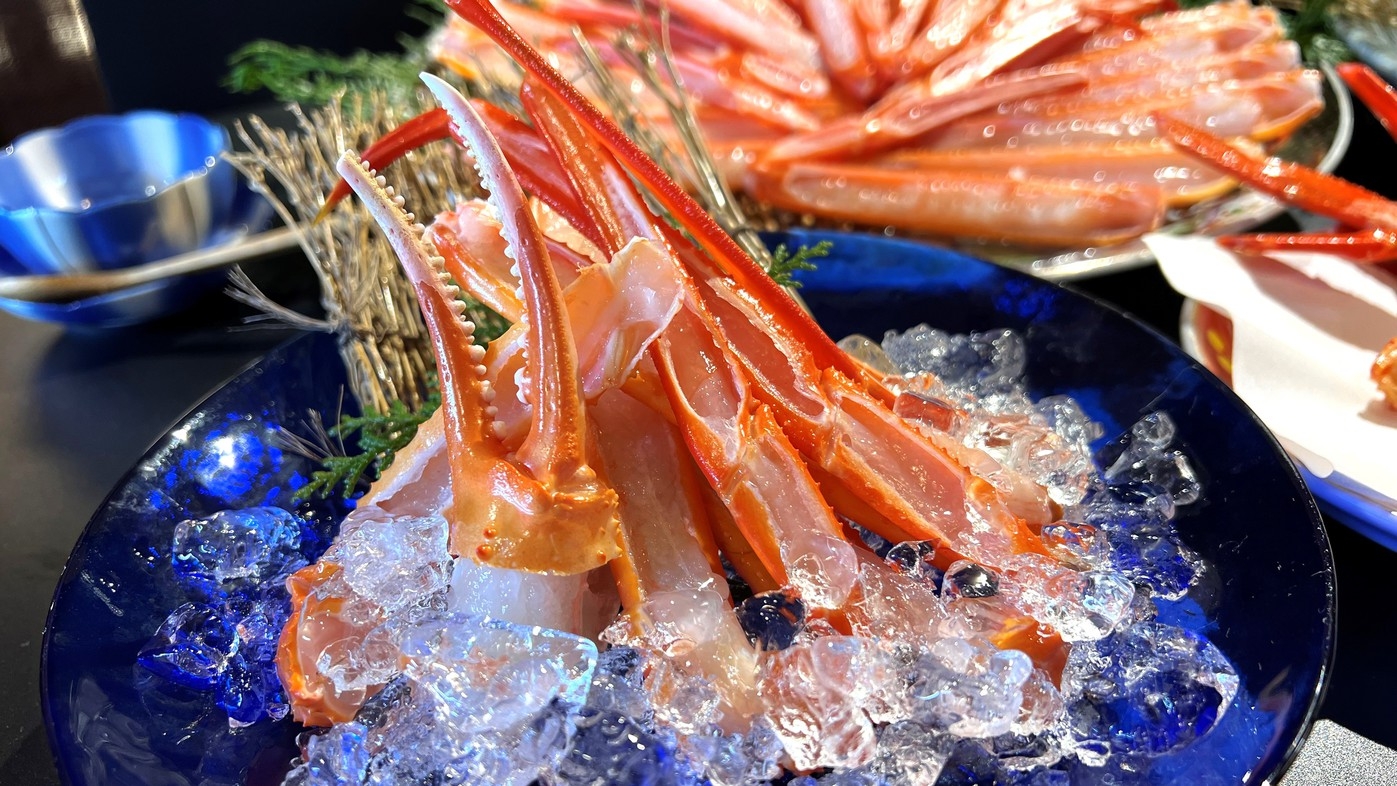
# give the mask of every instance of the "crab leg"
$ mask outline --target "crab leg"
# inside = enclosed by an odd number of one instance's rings
[[[996,148],[1117,142],[1129,138],[1144,139],[1158,135],[1151,118],[1163,114],[1200,125],[1205,124],[1217,134],[1228,137],[1247,137],[1264,142],[1285,135],[1322,109],[1320,74],[1313,71],[1298,70],[1251,80],[1201,84],[1191,88],[1155,95],[1144,101],[1124,105],[1111,101],[1095,101],[1089,96],[1071,106],[1064,101],[1038,111],[1004,109],[960,119],[924,137],[926,148],[941,150]]]
[[[655,346],[674,409],[706,474],[737,517],[737,525],[778,582],[790,560],[781,550],[786,537],[778,531],[779,520],[753,522],[733,503],[735,462],[712,445],[732,441],[717,424],[729,419],[756,425],[739,439],[756,446],[769,438],[764,408],[745,403],[748,377],[785,437],[802,453],[811,472],[820,475],[822,488],[848,492],[840,498],[864,498],[877,514],[857,519],[900,539],[929,539],[951,544],[974,484],[967,473],[893,414],[836,373],[824,374],[798,336],[769,326],[776,320],[697,254],[680,254],[694,279],[692,314],[681,313]],[[586,202],[611,244],[638,233],[658,236],[652,220],[613,160],[586,144],[587,137],[557,100],[526,85],[520,97],[535,123],[554,146],[560,160],[574,163],[569,169],[577,193],[592,196]],[[705,323],[709,333],[735,354],[747,374],[728,376],[719,346],[702,339]],[[1015,525],[1002,513],[997,519],[1008,541],[1014,541]],[[672,342],[686,341],[685,364],[675,363]],[[1041,523],[1047,509],[1041,505],[1018,513]],[[773,478],[783,471],[768,463],[760,475]],[[775,444],[752,455],[757,459],[775,455]],[[692,405],[705,386],[702,413]],[[782,503],[799,510],[804,497]],[[1024,547],[1015,541],[998,552]],[[691,378],[696,367],[703,378]],[[944,553],[951,560],[954,546]]]
[[[756,693],[757,656],[731,609],[728,586],[721,568],[703,502],[704,481],[698,477],[684,442],[673,425],[645,405],[619,390],[610,390],[588,409],[598,428],[601,466],[621,497],[622,556],[611,563],[634,633],[655,652],[680,663],[685,670],[701,674],[720,694],[725,722],[731,732],[743,730],[745,720],[759,709]],[[676,653],[672,641],[655,639],[672,635],[675,628],[682,630],[683,649]]]
[[[821,54],[837,83],[850,95],[864,103],[874,96],[877,90],[876,71],[867,49],[867,40],[852,4],[844,0],[802,0],[801,5],[813,31],[820,41]]]
[[[1262,193],[1305,210],[1332,218],[1347,226],[1365,230],[1328,239],[1281,234],[1219,239],[1220,244],[1236,250],[1254,253],[1282,249],[1301,249],[1324,250],[1349,256],[1360,261],[1380,261],[1397,257],[1397,204],[1344,180],[1277,158],[1259,159],[1249,155],[1208,132],[1165,116],[1157,116],[1155,120],[1160,132],[1181,150],[1234,177]]]
[[[841,119],[808,133],[790,136],[773,145],[761,158],[770,161],[803,160],[868,155],[899,145],[954,121],[1029,96],[1081,87],[1087,83],[1082,77],[1069,73],[1055,74],[1032,74],[987,83],[977,90],[949,95],[936,95],[925,82],[892,91],[885,98],[862,115]]]
[[[879,166],[817,162],[768,163],[759,159],[747,172],[748,190],[758,199],[786,209],[878,226],[893,226],[931,234],[990,237],[1040,246],[1060,246],[1081,243],[1099,245],[1135,237],[1157,227],[1164,215],[1163,195],[1155,187],[1101,187],[1054,180],[1020,180],[1004,174],[956,170],[910,171]]]
[[[900,151],[878,160],[879,164],[892,168],[919,171],[967,170],[985,172],[1013,172],[1020,177],[1072,180],[1088,182],[1104,179],[1109,182],[1128,182],[1158,185],[1169,206],[1187,205],[1222,194],[1234,187],[1236,181],[1178,151],[1161,138],[1137,142],[1059,147],[1039,147],[1022,150],[933,151],[917,150]]]
[[[1393,138],[1397,141],[1397,90],[1385,82],[1377,73],[1367,66],[1359,63],[1342,63],[1337,66],[1337,70],[1348,86],[1373,113]]]
[[[766,409],[752,398],[747,380],[737,366],[692,283],[688,286],[685,305],[650,350],[667,397],[690,451],[766,569],[780,583],[794,585],[814,605],[831,608],[841,604],[853,580],[853,550],[839,535],[839,526],[796,452]],[[622,170],[608,154],[586,144],[587,136],[555,98],[526,84],[521,97],[532,118],[566,164],[573,183],[606,238],[603,249],[637,235],[665,244],[666,233],[656,224]]]
[[[591,228],[583,215],[572,210],[578,203],[576,195],[569,192],[566,179],[537,135],[524,124],[503,110],[483,101],[472,103],[510,162],[528,162],[530,166],[520,166],[513,169],[523,188],[545,200],[571,224],[596,244],[597,238],[589,236]],[[409,152],[432,142],[446,139],[453,135],[453,128],[445,111],[437,107],[407,121],[365,149],[360,157],[370,169],[383,169]],[[343,178],[331,191],[315,220],[320,220],[351,192],[349,186]]]

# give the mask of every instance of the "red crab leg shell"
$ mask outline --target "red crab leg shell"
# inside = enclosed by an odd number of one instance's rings
[[[1337,66],[1338,72],[1348,86],[1373,113],[1393,138],[1397,141],[1397,89],[1386,83],[1371,67],[1358,63],[1342,63]]]
[[[1397,205],[1372,192],[1343,180],[1294,163],[1275,158],[1256,159],[1208,132],[1160,114],[1153,117],[1160,134],[1184,151],[1220,170],[1230,174],[1249,186],[1278,200],[1356,227],[1397,230]]]
[[[451,117],[452,134],[467,141],[475,157],[482,183],[501,212],[502,232],[518,266],[529,334],[528,374],[533,383],[535,401],[548,401],[548,406],[535,406],[535,423],[517,455],[546,486],[585,468],[585,424],[576,355],[560,284],[547,253],[545,241],[528,207],[523,191],[508,165],[501,150],[472,106],[450,87],[435,77],[423,76],[427,84]]]
[[[1333,254],[1360,263],[1379,263],[1397,259],[1397,235],[1387,230],[1375,229],[1361,232],[1334,234],[1260,234],[1224,237],[1218,238],[1219,245],[1231,251],[1251,255],[1263,255],[1275,251],[1306,251]]]
[[[576,194],[570,191],[560,169],[542,141],[534,131],[504,110],[482,101],[474,101],[474,106],[499,144],[524,188],[546,202],[595,244],[598,240],[579,208]],[[439,107],[427,111],[405,122],[366,148],[360,156],[371,169],[382,169],[412,151],[432,142],[451,137],[451,128],[446,111]],[[342,179],[332,190],[315,219],[319,221],[350,193],[349,185]]]

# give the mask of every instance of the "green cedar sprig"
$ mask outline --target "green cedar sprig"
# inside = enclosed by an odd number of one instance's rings
[[[223,84],[234,92],[251,93],[265,88],[279,100],[320,106],[343,94],[377,89],[391,96],[405,94],[415,90],[419,73],[425,62],[402,53],[375,53],[359,51],[347,56],[259,39],[245,45],[229,56],[230,71]]]
[[[798,271],[814,270],[816,266],[812,260],[827,257],[832,249],[832,241],[824,240],[812,246],[802,246],[791,252],[784,243],[774,249],[772,262],[768,271],[771,277],[780,285],[792,288],[799,288],[801,283],[793,279],[793,274]]]
[[[426,35],[416,37],[400,36],[401,52],[375,53],[361,50],[347,56],[268,40],[253,41],[236,50],[229,58],[230,71],[222,84],[233,92],[252,93],[265,88],[281,101],[321,105],[340,95],[376,90],[392,97],[412,95],[420,85],[418,74],[433,66]],[[417,0],[405,9],[406,15],[428,27],[439,26],[447,10],[443,0]]]
[[[441,398],[437,381],[434,375],[429,381],[431,392],[422,406],[415,410],[409,409],[402,401],[393,401],[386,413],[370,411],[359,417],[343,416],[337,425],[328,430],[328,434],[342,441],[357,432],[358,453],[351,455],[330,455],[323,460],[323,469],[314,472],[309,483],[297,491],[294,500],[298,502],[315,497],[325,498],[340,488],[343,499],[350,499],[372,469],[375,479],[393,463],[399,450],[407,446],[416,435],[418,428],[440,406]]]

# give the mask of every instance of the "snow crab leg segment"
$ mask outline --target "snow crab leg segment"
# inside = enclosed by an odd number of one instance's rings
[[[453,135],[461,138],[473,155],[483,184],[500,214],[507,255],[516,260],[525,310],[520,319],[528,326],[527,377],[534,384],[535,422],[518,453],[519,460],[544,487],[554,487],[566,495],[573,486],[584,494],[596,488],[594,474],[585,462],[585,424],[576,353],[558,278],[522,190],[496,142],[475,110],[451,87],[436,77],[424,74],[423,79],[450,115]]]
[[[978,90],[948,95],[934,95],[929,82],[920,82],[891,92],[881,101],[862,115],[838,121],[806,134],[791,136],[773,145],[763,158],[769,161],[833,158],[867,155],[889,149],[953,121],[1030,96],[1083,87],[1087,80],[1073,73],[1033,74],[987,83]]]
[[[852,4],[843,0],[804,0],[801,4],[813,30],[820,41],[822,55],[836,82],[849,94],[863,103],[875,95],[878,86],[876,71],[867,50],[867,41]]]
[[[476,26],[503,48],[551,94],[564,103],[604,146],[634,175],[719,264],[745,288],[772,306],[784,323],[796,327],[809,343],[822,366],[833,366],[860,383],[882,389],[882,384],[837,347],[787,293],[751,260],[711,216],[593,105],[560,73],[511,29],[497,11],[484,0],[447,0],[448,7]]]
[[[507,253],[499,222],[493,215],[487,202],[472,200],[461,204],[453,211],[439,214],[427,231],[427,237],[444,260],[445,268],[459,286],[485,305],[510,322],[517,322],[524,307],[517,296],[519,280],[510,270],[513,264]],[[578,276],[578,270],[592,262],[552,237],[545,237],[548,253],[561,286],[566,289]]]
[[[1218,243],[1229,250],[1242,254],[1263,256],[1270,252],[1280,250],[1324,253],[1333,254],[1358,263],[1380,263],[1397,259],[1397,234],[1383,229],[1373,229],[1361,232],[1320,235],[1273,233],[1220,237]]]
[[[712,590],[727,598],[728,590],[703,498],[701,480],[677,429],[656,412],[621,390],[608,390],[588,410],[597,427],[599,456],[608,481],[621,495],[621,531],[625,546],[622,557],[613,562],[613,570],[624,565],[634,574],[634,580],[621,580],[623,606],[638,611],[647,595],[667,590]],[[628,598],[627,587],[636,589]]]
[[[1164,140],[1156,138],[1150,140],[1080,146],[943,152],[920,150],[902,151],[880,159],[878,163],[891,168],[911,170],[969,170],[985,172],[1013,171],[1026,177],[1088,181],[1103,175],[1109,181],[1154,184],[1160,187],[1168,206],[1183,206],[1220,195],[1235,187],[1236,181],[1180,152]]]
[[[998,506],[994,497],[967,470],[901,419],[835,371],[821,372],[799,341],[781,331],[765,327],[770,321],[759,304],[742,297],[725,279],[704,279],[696,283],[704,304],[713,315],[731,349],[755,383],[754,391],[771,409],[784,432],[805,459],[823,492],[838,512],[894,541],[933,540],[942,548],[937,557],[949,564],[960,554],[993,566],[1013,551],[1040,550],[1031,537],[1021,537],[1019,518],[1043,525],[1053,516],[1045,498],[1016,500],[1012,510]],[[1002,536],[992,544],[993,535],[968,533],[967,504],[975,504],[977,513]]]
[[[1160,114],[1154,118],[1160,133],[1182,150],[1269,196],[1308,211],[1336,219],[1344,225],[1368,230],[1331,244],[1327,250],[1339,253],[1341,248],[1349,248],[1358,258],[1370,261],[1397,256],[1397,204],[1339,178],[1275,158],[1260,159],[1250,156],[1210,133]],[[1248,239],[1222,238],[1219,242],[1228,247],[1253,252],[1311,246],[1316,242],[1297,235],[1252,236]],[[1384,247],[1390,250],[1386,255],[1381,252]]]
[[[623,385],[644,357],[652,341],[669,323],[683,302],[685,281],[659,245],[637,238],[613,255],[610,262],[583,267],[564,294],[579,359],[579,376],[585,401],[594,402],[604,391]],[[517,324],[490,345],[485,361],[497,392],[495,432],[506,444],[518,444],[530,422],[529,396],[521,395],[516,381],[524,369],[525,328]]]
[[[695,458],[761,562],[777,582],[794,586],[815,606],[838,607],[853,581],[853,548],[841,538],[839,526],[795,450],[766,407],[752,399],[749,385],[707,308],[696,284],[689,284],[686,304],[655,343],[652,353],[672,409]],[[614,242],[636,235],[663,240],[664,235],[615,161],[607,153],[586,146],[583,131],[554,96],[541,93],[526,94],[526,106],[568,169],[596,222]]]
[[[1104,245],[1136,237],[1157,227],[1164,215],[1163,195],[1157,187],[1098,187],[1056,180],[1024,181],[1005,175],[960,170],[906,171],[877,166],[811,162],[772,163],[759,160],[748,172],[748,191],[757,199],[787,209],[867,224],[886,225],[943,235],[990,237],[1039,246]]]
[[[287,579],[293,612],[288,619],[278,642],[276,662],[279,680],[290,696],[294,720],[309,726],[327,726],[352,719],[370,692],[364,689],[340,693],[332,681],[321,672],[316,662],[327,642],[343,642],[351,647],[361,642],[366,631],[343,620],[339,614],[344,604],[344,599],[323,597],[316,589],[332,580],[342,570],[338,564],[322,562],[301,569]]]
[[[597,149],[591,138],[569,113],[567,105],[540,89],[534,80],[526,79],[520,90],[520,99],[529,117],[540,131],[550,153],[558,162],[566,162],[562,172],[580,198],[588,220],[601,237],[601,247],[613,254],[636,236],[659,241],[659,234],[652,229],[653,217],[644,206],[626,174],[605,151]]]
[[[725,394],[701,389],[699,380],[688,381],[682,368],[727,369],[729,351],[755,383],[752,389],[779,422],[782,435],[797,447],[823,488],[834,493],[837,499],[867,499],[878,516],[857,518],[899,540],[930,539],[946,545],[957,521],[964,522],[970,477],[963,469],[836,372],[823,373],[797,335],[786,332],[757,299],[745,296],[679,239],[673,243],[694,276],[694,303],[687,318],[691,336],[678,355],[669,354],[684,332],[678,320],[657,347],[660,370],[672,395],[671,402],[709,479],[727,503],[733,502],[727,477],[744,461],[730,445],[752,440],[752,435],[732,435],[747,418],[739,415],[705,421],[705,414],[747,411],[747,377],[733,372],[731,388]],[[578,193],[591,196],[587,201],[597,223],[619,237],[637,233],[657,234],[639,198],[611,158],[587,146],[580,129],[552,96],[528,93],[524,104],[568,168]],[[777,581],[785,583],[792,556],[781,553],[771,527],[760,517],[733,507],[737,525]],[[1008,534],[1016,531],[1011,516],[1000,516],[997,521]],[[1023,514],[1041,524],[1045,505]],[[775,477],[777,464],[763,465],[762,477]],[[700,330],[723,339],[704,343]],[[708,404],[695,406],[696,395],[710,396]]]
[[[747,381],[707,326],[691,307],[682,310],[654,346],[654,357],[686,441],[704,473],[767,570],[778,583],[794,587],[813,607],[836,608],[842,605],[856,577],[857,565],[853,547],[842,539],[838,523],[795,450],[767,408],[751,397]]]

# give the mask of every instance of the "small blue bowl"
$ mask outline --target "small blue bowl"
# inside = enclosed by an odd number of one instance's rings
[[[67,302],[33,302],[0,297],[0,309],[28,320],[60,324],[79,329],[123,327],[142,323],[180,311],[204,294],[226,281],[226,271],[217,270],[164,279]],[[229,221],[213,234],[208,243],[210,247],[234,241],[264,228],[273,212],[267,200],[243,184],[238,187]],[[28,271],[0,247],[0,275],[25,275]]]
[[[219,158],[231,145],[226,130],[196,115],[143,111],[114,116],[94,116],[22,135],[0,154],[0,244],[13,258],[6,271],[36,274],[65,273],[127,267],[203,248],[231,221],[239,178],[231,165]]]

